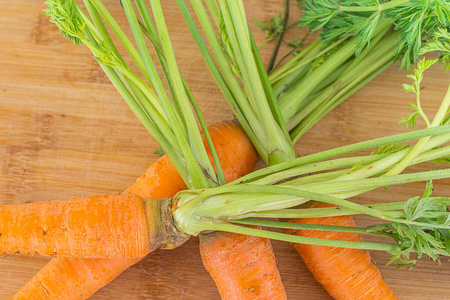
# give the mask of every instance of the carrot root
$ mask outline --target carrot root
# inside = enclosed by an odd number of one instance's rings
[[[286,299],[285,292],[276,263],[270,240],[263,238],[232,233],[215,232],[210,234],[204,234],[200,235],[200,250],[202,259],[205,267],[212,277],[216,284],[223,300],[268,299]]]
[[[99,288],[107,284],[130,266],[140,261],[143,258],[137,258],[131,259],[125,258],[103,259],[83,259],[68,257],[58,257],[53,259],[36,274],[11,300],[50,299],[68,300],[75,299],[87,299],[93,295]]]
[[[123,194],[121,195],[108,195],[74,199],[67,201],[54,201],[38,202],[27,204],[0,206],[0,253],[53,256],[59,255],[92,258],[101,257],[120,257],[135,258],[142,257],[158,247],[159,241],[150,241],[148,232],[154,232],[156,228],[147,228],[147,219],[142,198],[134,194]],[[159,224],[152,224],[153,227]]]
[[[334,299],[347,299],[351,300],[356,299],[398,299],[397,297],[384,281],[379,270],[373,262],[367,250],[320,246],[300,244],[292,244],[303,259],[306,265],[317,280],[327,291]],[[300,236],[331,239],[336,240],[363,241],[359,233],[338,232],[330,232],[310,230],[285,230],[286,233],[293,234]],[[355,226],[355,222],[351,216],[332,217],[295,219],[288,220],[292,222],[306,224],[316,224],[346,226]],[[332,205],[317,202],[313,202],[309,207],[326,207]]]

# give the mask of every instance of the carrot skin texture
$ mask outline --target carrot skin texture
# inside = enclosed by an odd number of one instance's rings
[[[263,238],[232,233],[216,232],[209,234],[204,234],[200,235],[200,252],[205,267],[215,281],[223,300],[278,299],[286,299],[286,293],[279,274],[270,240]]]
[[[0,253],[14,253],[28,255],[41,255],[50,256],[61,255],[91,258],[102,257],[122,257],[135,258],[142,257],[151,251],[157,248],[157,241],[150,241],[148,233],[156,229],[147,227],[147,222],[142,198],[134,194],[123,194],[121,195],[107,195],[73,199],[68,201],[48,201],[25,204],[0,206]]]
[[[139,262],[142,258],[131,259],[123,258],[101,259],[82,259],[71,257],[55,257],[31,279],[11,300],[40,299],[86,299],[93,295],[99,289],[106,285],[129,267]],[[258,157],[256,151],[241,128],[232,122],[222,122],[209,127],[209,131],[217,152],[226,180],[231,181],[251,172],[254,168]],[[184,182],[168,158],[164,155],[151,165],[143,175],[131,186],[124,192],[134,193],[144,198],[165,198],[174,196],[178,192],[187,188]],[[232,144],[232,148],[227,147]]]
[[[20,299],[24,300],[53,299],[63,300],[78,299],[86,299],[93,295],[96,291],[110,282],[126,269],[141,260],[141,258],[135,259],[118,258],[114,259],[101,258],[95,259],[82,259],[70,257],[58,257],[53,259],[40,270],[11,300],[15,300]]]
[[[399,299],[385,283],[379,270],[373,262],[368,251],[366,250],[298,244],[293,244],[294,247],[301,256],[309,269],[316,279],[327,291],[334,299],[342,300],[371,299]],[[357,233],[341,232],[331,232],[308,230],[285,230],[286,233],[293,234],[300,236],[331,239],[336,240],[362,241],[361,235]],[[294,223],[332,225],[343,226],[355,226],[355,222],[351,216],[339,216],[337,217],[309,218],[299,219],[290,219],[289,221]],[[333,205],[317,202],[312,202],[308,207],[328,207]]]

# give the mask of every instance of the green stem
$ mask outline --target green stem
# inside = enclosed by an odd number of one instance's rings
[[[244,182],[249,182],[273,173],[281,171],[298,166],[316,162],[332,158],[346,154],[352,153],[368,149],[406,141],[427,136],[445,134],[450,133],[450,125],[444,125],[437,127],[424,129],[380,138],[357,143],[328,150],[302,157],[276,165],[261,169],[232,182],[231,184],[236,184]],[[450,135],[445,135],[449,137]]]
[[[258,184],[264,185],[271,184],[276,184],[288,178],[300,177],[307,174],[315,172],[328,171],[332,169],[345,168],[352,167],[362,162],[366,164],[374,162],[385,156],[386,155],[370,155],[366,156],[360,156],[343,158],[331,160],[322,161],[303,165],[297,167],[291,168],[283,172],[279,172],[267,175],[263,178],[258,180]],[[295,179],[291,179],[288,183],[292,183]]]
[[[269,74],[272,70],[274,66],[276,60],[284,35],[285,32],[287,28],[287,24],[289,19],[289,9],[290,3],[289,5],[290,0],[285,0],[284,5],[285,9],[284,10],[284,14],[282,22],[282,31],[279,36],[273,50],[267,69],[267,73]]]
[[[323,81],[325,79],[341,65],[341,64],[352,56],[356,50],[358,40],[355,38],[345,44],[334,54],[337,59],[329,59],[308,75],[308,80],[304,81],[293,89],[281,95],[279,99],[281,110],[285,119],[291,118],[297,111],[301,104],[311,92],[315,89],[316,85]]]
[[[430,137],[425,137],[420,139],[416,145],[409,151],[405,158],[403,158],[401,162],[394,166],[386,175],[397,174],[403,171],[410,163],[424,148],[428,141],[429,141]],[[450,87],[449,85],[447,92],[435,117],[429,127],[435,127],[440,125],[448,112],[450,105]]]
[[[301,123],[304,119],[309,117],[309,123],[311,120],[312,112],[319,107],[319,111],[328,111],[327,107],[344,100],[342,96],[346,94],[361,82],[367,82],[363,79],[367,77],[373,78],[372,74],[378,74],[380,70],[384,70],[388,65],[393,63],[394,57],[399,35],[393,35],[380,42],[375,48],[371,48],[369,54],[366,59],[354,66],[359,57],[353,58],[350,62],[346,70],[331,84],[320,92],[317,96],[312,98],[300,111],[287,121],[288,128],[291,129]],[[296,128],[290,135],[297,139],[301,136]],[[317,121],[325,115],[321,113],[319,114],[314,114]]]
[[[409,0],[394,0],[389,2],[374,6],[353,7],[349,6],[339,6],[338,10],[340,11],[338,12],[364,12],[377,11],[381,11],[389,9],[406,4],[410,2]]]
[[[216,223],[212,223],[205,226],[210,230],[219,230],[236,233],[247,235],[252,235],[287,242],[312,245],[334,247],[341,247],[357,249],[377,250],[388,251],[396,251],[400,250],[399,246],[395,244],[381,243],[360,242],[336,240],[325,239],[304,237],[270,231],[260,230],[231,224],[223,223],[218,224]]]
[[[275,210],[271,210],[253,213],[251,217],[266,218],[310,218],[329,217],[349,215],[356,215],[361,213],[359,211],[343,207],[337,206],[338,207],[317,208],[293,209]],[[376,209],[382,211],[390,211],[394,212],[400,210],[402,210],[404,206],[404,202],[393,202],[389,203],[385,203],[369,204],[364,206]],[[403,215],[404,213],[400,214],[402,215],[397,215],[398,217]]]
[[[264,146],[261,142],[261,137],[264,135],[258,119],[255,113],[247,101],[246,97],[233,73],[212,25],[209,21],[208,15],[201,0],[191,0],[191,3],[198,18],[217,62],[217,64],[208,49],[189,12],[189,10],[184,0],[176,0],[185,21],[205,61],[207,66],[221,91],[235,115],[247,134],[260,155],[265,160],[267,160],[267,154],[265,153]],[[217,4],[215,2],[208,4],[210,1],[207,1],[207,5],[213,7]]]
[[[141,24],[142,31],[152,43],[163,71],[168,83],[170,90],[174,91],[173,82],[169,74],[166,57],[162,48],[161,42],[158,36],[154,25],[148,10],[143,0],[137,0],[138,7],[145,23],[145,26]],[[203,117],[192,93],[183,77],[181,76],[182,82],[189,100],[195,112],[201,127],[211,153],[215,167],[216,167],[219,186],[226,183],[225,177],[219,161],[217,153]]]
[[[363,233],[369,233],[366,228],[360,227],[354,227],[340,226],[328,225],[308,224],[292,223],[286,222],[282,222],[263,220],[257,219],[247,218],[233,221],[230,223],[245,225],[261,226],[266,227],[285,229],[298,230],[308,230],[327,231],[340,232]]]
[[[210,180],[215,178],[215,173],[206,151],[195,119],[193,115],[189,101],[182,81],[169,36],[168,30],[165,21],[161,5],[159,0],[155,0],[150,2],[155,20],[161,40],[162,47],[164,51],[168,65],[169,71],[173,80],[175,93],[176,96],[174,100],[178,102],[182,110],[184,120],[186,123],[187,132],[189,133],[188,140],[182,139],[183,144],[183,155],[189,170],[190,178],[193,187],[201,188],[204,187],[211,187],[217,184],[217,180]],[[205,176],[205,171],[209,175]],[[192,149],[191,153],[188,149]]]

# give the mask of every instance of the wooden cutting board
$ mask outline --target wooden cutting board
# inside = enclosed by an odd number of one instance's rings
[[[60,36],[56,28],[43,14],[43,1],[12,1],[0,0],[0,169],[0,204],[12,204],[117,192],[124,190],[159,156],[154,153],[158,146],[120,98],[86,48],[75,46]],[[396,123],[408,113],[408,102],[414,100],[412,95],[402,91],[401,84],[408,81],[403,71],[398,71],[398,66],[393,66],[331,113],[304,136],[296,146],[297,153],[302,155],[407,130]],[[94,295],[91,299],[220,299],[214,284],[202,265],[198,250],[198,239],[193,239],[174,251],[156,251]],[[173,1],[164,1],[164,8],[181,70],[196,96],[207,123],[231,119],[232,115],[214,83],[188,33]],[[389,258],[385,253],[373,252],[373,257],[379,265],[386,280],[401,299],[447,299],[450,294],[450,261],[443,257],[441,266],[424,258],[412,271],[400,270],[385,265]],[[290,299],[331,299],[309,273],[298,255],[289,244],[274,242],[278,265]],[[0,259],[0,300],[8,299],[42,267],[48,262],[49,258],[2,255]],[[423,85],[423,105],[426,112],[433,113],[441,101],[450,82],[450,74],[442,72],[442,66],[434,66],[427,72]],[[412,184],[408,186],[377,190],[354,199],[360,203],[404,200],[421,193],[424,184]],[[252,1],[246,1],[249,19],[258,18],[266,23],[281,7],[283,1]],[[435,195],[450,195],[450,180],[435,182]],[[109,1],[108,6],[121,24],[125,23],[118,1]],[[265,35],[252,25],[257,42],[261,43]],[[441,167],[430,164],[414,167],[416,171]],[[263,59],[267,62],[271,49],[267,46],[263,51]],[[361,225],[371,222],[364,218],[356,218]]]

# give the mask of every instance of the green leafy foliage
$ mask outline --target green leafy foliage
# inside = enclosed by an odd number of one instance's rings
[[[72,1],[48,0],[44,3],[47,5],[47,9],[44,10],[44,14],[50,17],[50,21],[57,25],[62,35],[72,41],[76,45],[83,44],[82,40],[85,36],[85,32],[86,24],[81,15],[76,4]]]
[[[338,14],[339,4],[335,1],[325,0],[321,1],[309,0],[305,0],[300,4],[304,11],[304,16],[302,17],[300,27],[309,27],[313,31],[318,30],[323,27],[331,21],[334,16]]]
[[[433,38],[428,41],[422,48],[420,54],[424,54],[426,53],[435,51],[440,53],[439,63],[445,66],[444,70],[450,70],[450,32],[448,29],[440,28],[433,33]]]
[[[407,77],[413,80],[414,80],[414,84],[410,86],[406,85],[407,87],[406,89],[404,84],[403,88],[407,91],[412,91],[417,94],[420,90],[420,85],[423,79],[424,74],[423,73],[428,69],[434,64],[435,64],[437,60],[431,60],[421,59],[414,70],[413,74],[407,75]]]
[[[371,155],[390,153],[394,153],[402,150],[410,146],[406,143],[395,143],[397,144],[392,144],[386,145],[379,147],[370,153],[373,154]]]
[[[157,149],[152,153],[157,154],[159,154],[157,155],[163,156],[165,153],[163,149],[159,148]]]
[[[406,126],[411,128],[415,127],[417,120],[419,116],[424,115],[421,109],[420,104],[420,86],[423,79],[423,73],[434,64],[438,60],[430,60],[422,59],[418,62],[417,66],[414,70],[413,74],[407,75],[407,77],[413,80],[413,84],[407,85],[409,84],[403,84],[403,89],[407,92],[412,92],[416,94],[416,98],[417,102],[416,104],[410,102],[410,107],[412,108],[413,112],[409,115],[401,120],[398,124],[406,124]]]
[[[406,126],[410,128],[414,128],[417,122],[417,119],[420,114],[419,111],[418,106],[412,103],[409,103],[413,111],[411,114],[404,118],[399,122],[399,125],[405,124]]]
[[[111,50],[106,41],[102,41],[99,45],[98,47],[91,47],[91,49],[94,53],[95,54],[94,58],[101,64],[103,65],[112,67],[117,69],[124,68],[124,66],[120,58]]]
[[[279,12],[276,16],[272,17],[268,23],[264,23],[257,19],[253,20],[256,25],[263,31],[266,33],[266,41],[271,41],[276,39],[284,32],[284,28],[281,11],[279,11]]]
[[[400,247],[399,250],[389,251],[392,257],[389,263],[395,263],[399,268],[406,267],[411,267],[415,265],[418,259],[425,255],[435,261],[439,261],[439,254],[450,254],[450,215],[447,211],[447,206],[449,202],[449,198],[437,197],[431,197],[433,186],[430,180],[426,186],[424,193],[421,197],[414,197],[405,202],[404,207],[404,217],[398,219],[398,222],[394,222],[372,226],[371,232],[376,232],[391,237],[397,242]],[[410,252],[416,252],[415,258],[410,255]],[[420,222],[420,226],[416,224]]]
[[[359,40],[357,54],[361,52],[364,47],[368,46],[376,27],[380,25],[381,20],[390,20],[395,30],[401,31],[401,41],[398,46],[395,59],[402,60],[401,66],[409,69],[411,62],[415,61],[421,53],[423,44],[432,38],[432,36],[438,34],[450,26],[450,3],[445,0],[430,1],[426,0],[412,0],[408,1],[394,0],[390,1],[368,0],[357,1],[307,0],[302,3],[305,14],[301,21],[300,27],[308,26],[312,30],[317,30],[323,28],[322,37],[325,42],[330,42],[338,38],[346,36],[358,36]],[[442,52],[442,45],[436,45],[436,42],[427,46],[434,51]],[[448,55],[443,54],[442,61],[448,61]],[[440,43],[446,43],[439,39]]]

